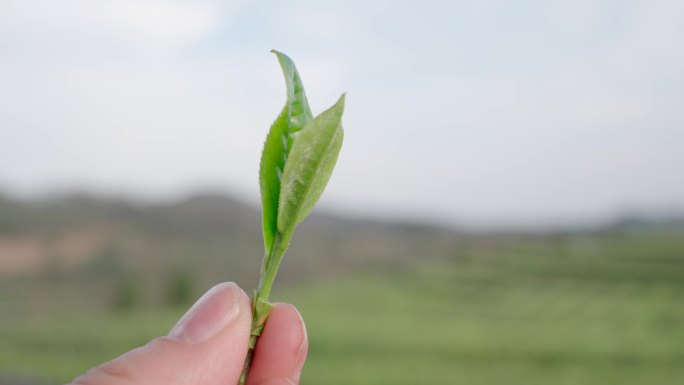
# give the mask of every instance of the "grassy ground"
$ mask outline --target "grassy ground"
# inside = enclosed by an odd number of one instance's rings
[[[312,283],[279,291],[275,297],[298,305],[309,327],[310,355],[303,378],[304,384],[396,384],[526,384],[603,384],[672,384],[684,381],[684,238],[681,234],[587,237],[534,240],[477,240],[444,259],[383,271],[380,266],[362,274]],[[67,381],[87,368],[166,332],[184,310],[179,307],[121,312],[93,311],[75,315],[57,311],[33,316],[5,318],[0,329],[0,375],[27,376],[57,383]]]

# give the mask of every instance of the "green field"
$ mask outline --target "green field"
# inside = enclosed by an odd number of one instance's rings
[[[274,299],[295,303],[301,310],[309,329],[310,355],[303,377],[303,384],[349,385],[356,384],[491,384],[524,385],[628,384],[669,385],[684,382],[684,238],[680,232],[668,233],[590,236],[483,238],[470,240],[444,259],[385,266],[380,265],[343,276],[279,288]],[[25,310],[3,319],[0,331],[0,377],[44,379],[49,383],[65,382],[94,365],[166,332],[184,310],[180,307],[140,309],[123,312],[103,309],[79,312],[65,306],[46,313]],[[12,296],[5,292],[1,298],[7,311]]]

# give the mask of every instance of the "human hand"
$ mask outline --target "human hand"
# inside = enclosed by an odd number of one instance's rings
[[[146,345],[128,352],[111,361],[92,369],[74,380],[70,385],[230,385],[237,384],[242,371],[247,350],[252,318],[250,301],[247,295],[234,283],[222,283],[212,288],[198,300],[165,337],[156,338]],[[307,353],[307,336],[303,321],[294,306],[287,304],[277,304],[270,315],[257,344],[246,385],[297,385]]]

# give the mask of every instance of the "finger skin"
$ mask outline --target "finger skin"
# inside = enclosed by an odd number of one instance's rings
[[[73,381],[72,385],[196,385],[237,384],[245,359],[251,326],[251,306],[249,298],[244,292],[240,290],[239,313],[236,319],[210,339],[199,343],[187,343],[172,337],[159,337],[146,345],[128,352],[116,359],[99,366]]]
[[[273,309],[267,320],[263,331],[257,343],[254,354],[254,360],[247,378],[247,385],[286,384],[297,384],[306,358],[308,347],[308,340],[305,325],[299,313],[293,305],[278,303]]]

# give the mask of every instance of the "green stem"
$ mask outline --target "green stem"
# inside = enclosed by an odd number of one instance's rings
[[[270,250],[266,253],[262,262],[259,284],[252,303],[253,314],[251,331],[247,354],[240,380],[238,385],[244,385],[249,371],[254,353],[254,349],[258,339],[263,329],[267,318],[273,306],[268,301],[273,283],[275,279],[279,265],[286,250],[289,242],[289,236],[284,238],[279,231],[275,237]]]

